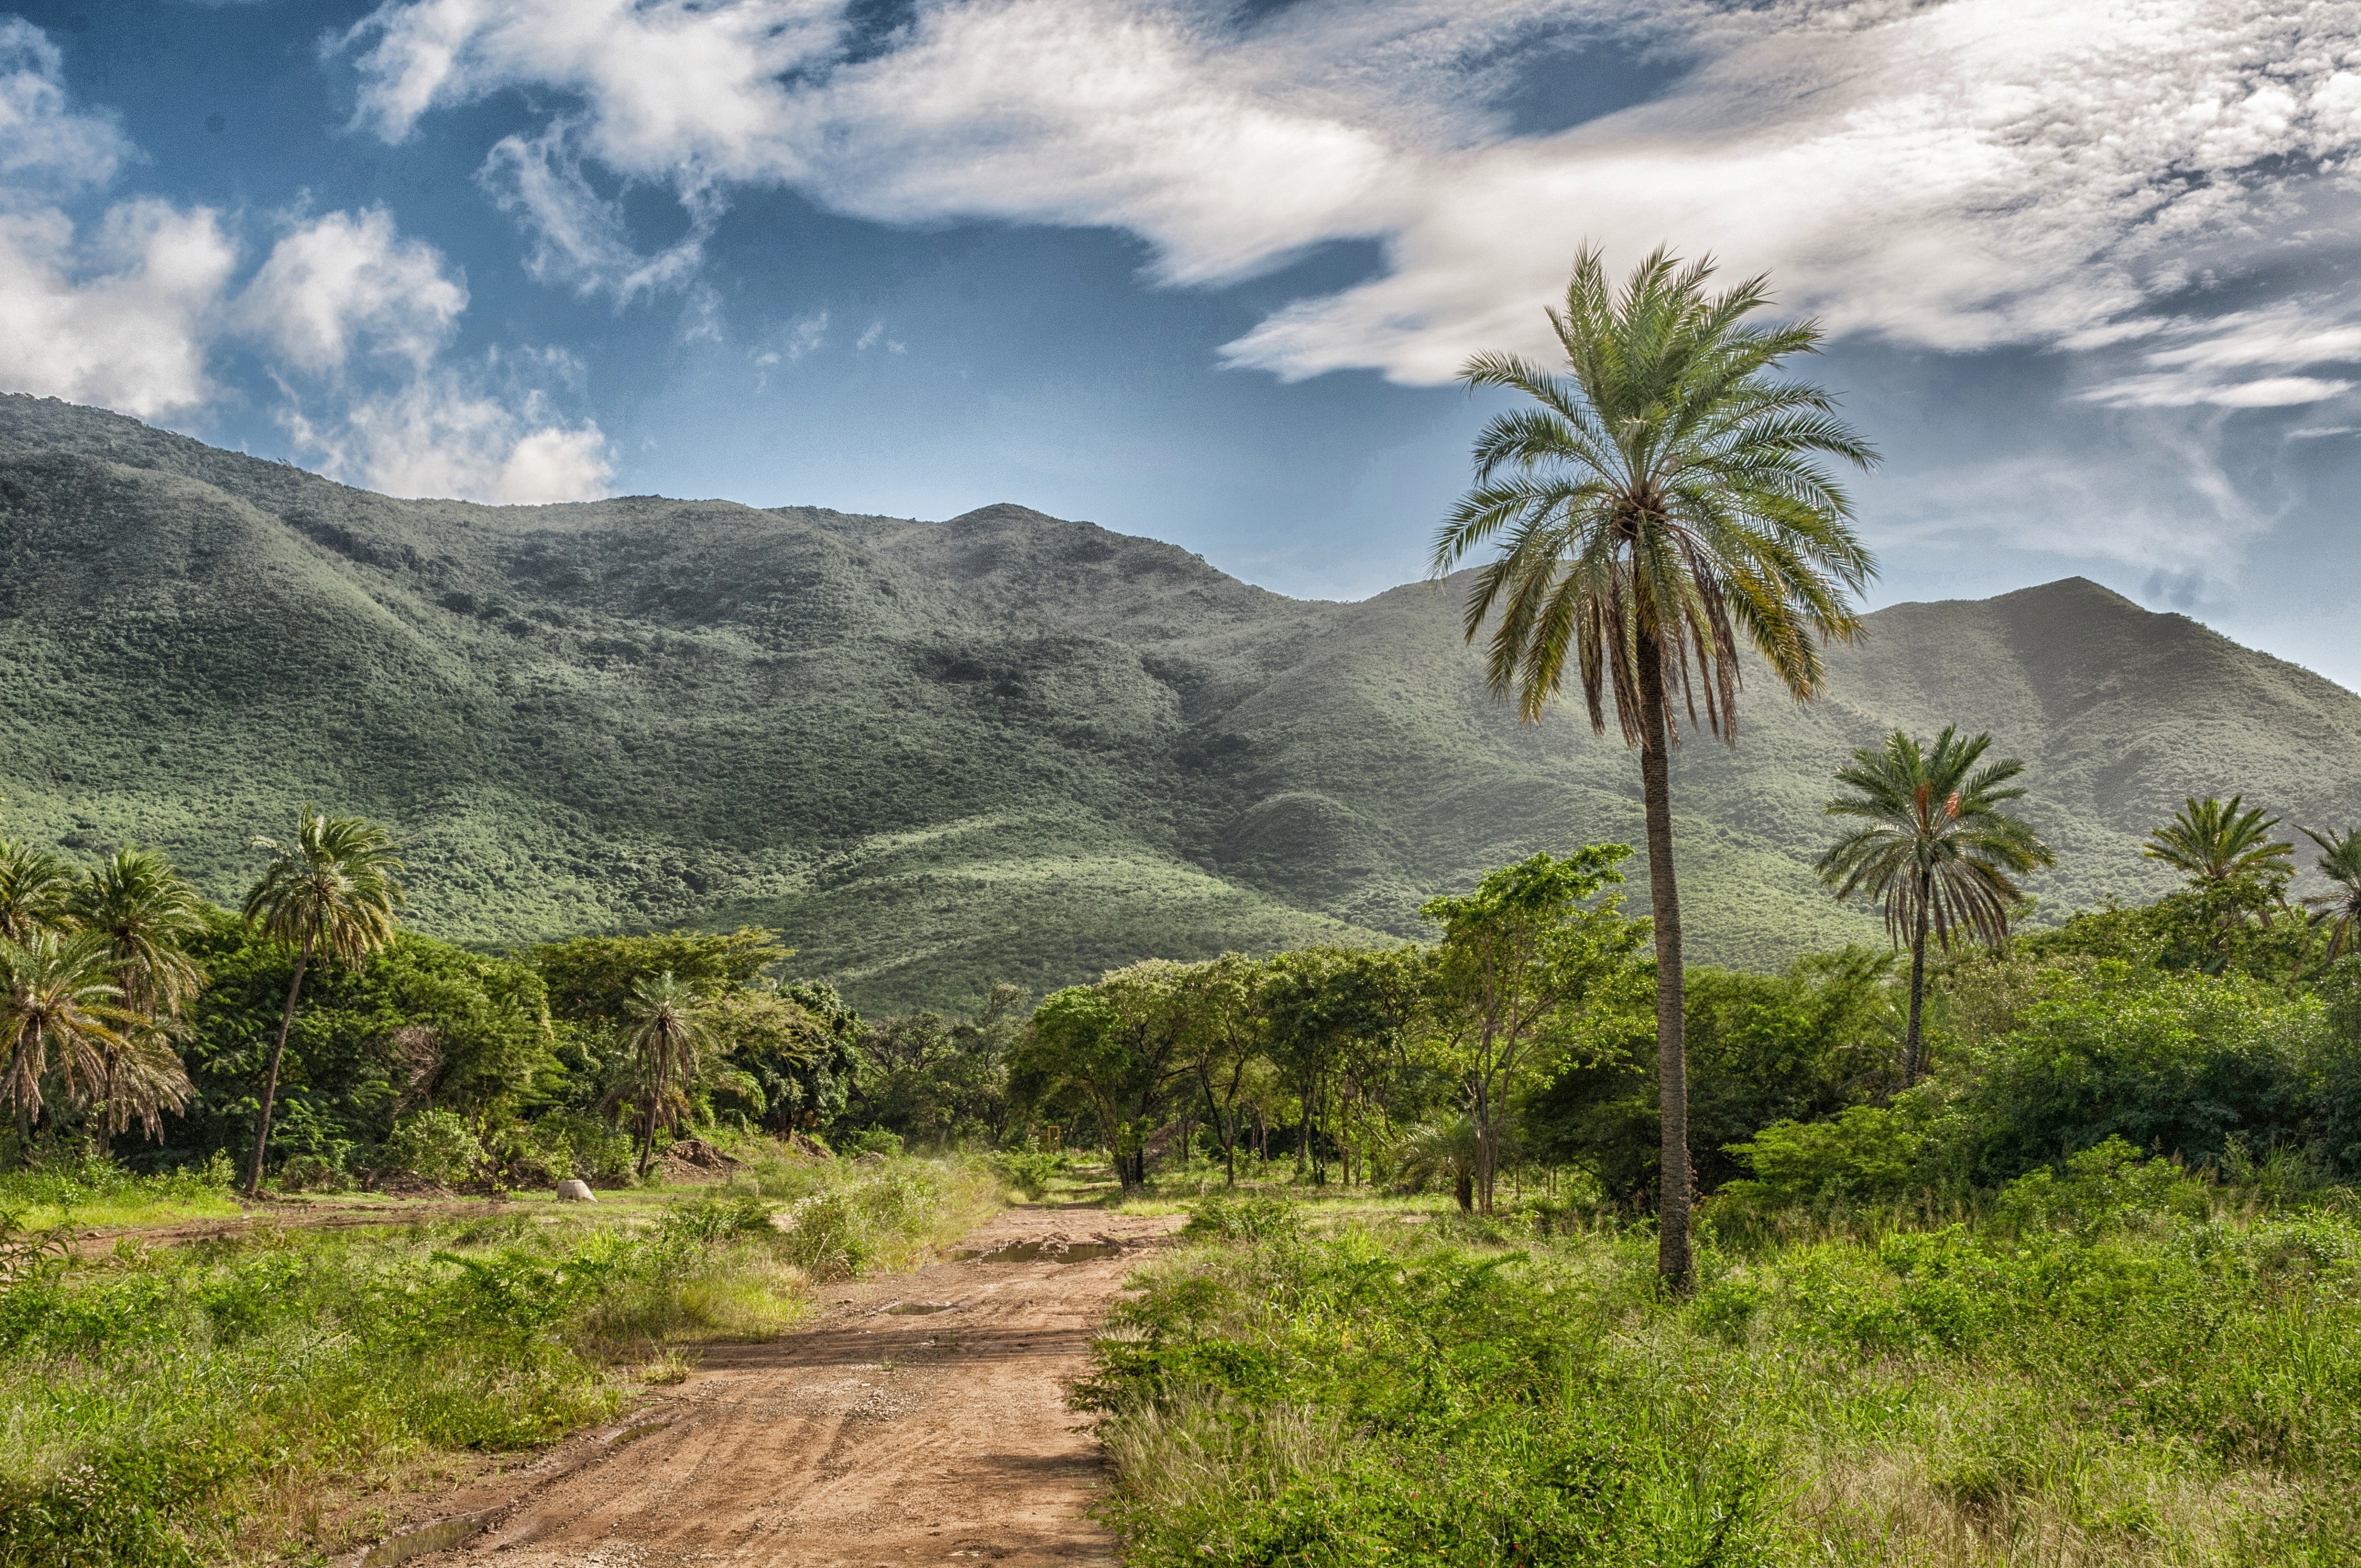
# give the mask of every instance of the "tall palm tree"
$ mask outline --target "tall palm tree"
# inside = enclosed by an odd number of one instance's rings
[[[74,883],[71,866],[54,854],[32,849],[17,840],[0,839],[0,939],[24,944],[37,930],[62,928],[68,919],[67,902]]]
[[[117,1003],[119,993],[108,968],[109,951],[104,938],[94,933],[61,934],[37,928],[22,942],[0,938],[0,1097],[15,1113],[20,1148],[29,1145],[34,1117],[43,1109],[42,1081],[55,1070],[73,1098],[93,1098],[110,1054],[128,1047],[120,1028],[130,1017]]]
[[[1948,952],[1956,938],[1977,939],[1997,948],[2005,942],[2010,916],[2025,896],[2013,878],[2055,861],[2027,823],[2000,808],[2026,792],[2009,784],[2026,765],[2015,758],[1978,765],[1992,739],[1987,733],[1963,740],[1948,726],[1929,750],[1898,729],[1878,748],[1861,748],[1835,777],[1859,793],[1828,801],[1826,814],[1861,821],[1819,857],[1817,871],[1840,901],[1859,891],[1883,903],[1889,935],[1897,947],[1906,943],[1912,955],[1903,1070],[1905,1086],[1916,1082],[1924,1069],[1923,1006],[1927,947],[1930,934]]]
[[[151,1137],[161,1135],[161,1113],[183,1107],[194,1091],[172,1041],[182,1011],[204,981],[203,972],[181,945],[205,928],[203,899],[162,854],[126,846],[100,862],[75,885],[67,905],[78,927],[105,938],[121,1005],[137,1016],[136,1026],[124,1029],[125,1047],[111,1053],[99,1092],[100,1114],[93,1124],[93,1135],[108,1139],[138,1122]]]
[[[2271,839],[2270,832],[2281,819],[2266,817],[2260,806],[2241,812],[2242,795],[2234,795],[2225,803],[2216,798],[2189,797],[2169,823],[2152,829],[2142,854],[2180,869],[2200,888],[2213,888],[2247,878],[2291,878],[2294,872],[2292,842]]]
[[[2316,868],[2334,884],[2332,890],[2305,897],[2302,902],[2317,912],[2329,927],[2330,936],[2326,961],[2333,963],[2361,937],[2361,827],[2338,834],[2332,829],[2326,836],[2301,828],[2323,852]]]
[[[1597,249],[1578,255],[1563,307],[1546,313],[1566,362],[1564,373],[1514,354],[1479,354],[1461,372],[1467,386],[1518,391],[1533,404],[1493,417],[1477,440],[1475,486],[1456,505],[1435,540],[1432,568],[1439,578],[1487,541],[1502,534],[1497,556],[1476,574],[1463,630],[1472,642],[1490,625],[1488,678],[1531,722],[1559,695],[1572,661],[1594,730],[1603,733],[1609,688],[1624,741],[1640,749],[1655,949],[1663,1140],[1659,1274],[1672,1288],[1686,1288],[1691,1274],[1682,941],[1670,820],[1669,755],[1682,711],[1734,744],[1741,643],[1752,646],[1790,696],[1808,700],[1822,685],[1821,642],[1852,638],[1860,625],[1850,601],[1875,567],[1850,527],[1850,502],[1820,455],[1866,468],[1876,455],[1838,418],[1825,391],[1775,374],[1783,359],[1815,350],[1823,334],[1810,322],[1764,328],[1744,323],[1770,298],[1762,277],[1708,297],[1709,260],[1685,267],[1659,250],[1611,291]]]
[[[297,837],[286,845],[258,837],[252,846],[270,852],[272,860],[247,898],[243,913],[270,938],[296,948],[297,960],[278,1033],[268,1060],[245,1191],[251,1195],[259,1191],[280,1069],[307,970],[315,954],[352,966],[392,939],[402,893],[395,875],[403,866],[386,829],[357,817],[327,817],[307,806],[300,816]]]
[[[644,1179],[652,1164],[654,1135],[661,1126],[676,1128],[686,1121],[690,1106],[688,1091],[698,1072],[701,1052],[710,1038],[702,1013],[702,998],[666,971],[653,980],[636,981],[623,1006],[633,1025],[627,1044],[632,1054],[631,1074],[606,1096],[609,1106],[631,1102],[640,1122],[634,1136],[638,1146],[637,1174]]]

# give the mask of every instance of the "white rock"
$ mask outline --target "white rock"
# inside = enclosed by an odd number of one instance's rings
[[[555,1197],[559,1201],[596,1202],[595,1194],[586,1182],[577,1179],[566,1179],[556,1185]]]

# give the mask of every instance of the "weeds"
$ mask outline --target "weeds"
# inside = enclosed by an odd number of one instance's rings
[[[526,1449],[617,1411],[639,1385],[677,1381],[688,1368],[685,1345],[772,1333],[807,1312],[811,1274],[889,1266],[972,1223],[999,1195],[996,1179],[965,1166],[894,1160],[877,1169],[824,1168],[781,1230],[778,1201],[744,1189],[704,1195],[642,1221],[627,1215],[511,1216],[371,1233],[286,1231],[78,1260],[39,1249],[0,1292],[0,1568],[224,1563],[341,1545],[318,1536],[324,1500],[351,1486],[379,1484],[437,1453]]]
[[[1136,1564],[1436,1563],[2001,1565],[2345,1563],[2361,1531],[2361,1223],[2341,1204],[2261,1212],[2164,1163],[2101,1149],[2009,1189],[1984,1216],[1923,1227],[1876,1215],[1849,1233],[1828,1214],[1807,1237],[1750,1233],[1748,1252],[1701,1257],[1704,1288],[1686,1302],[1658,1298],[1649,1236],[1606,1228],[1502,1246],[1466,1229],[1241,1222],[1235,1202],[1203,1205],[1190,1230],[1204,1245],[1141,1273],[1144,1293],[1121,1310],[1076,1398],[1097,1414],[1120,1478],[1107,1508]]]

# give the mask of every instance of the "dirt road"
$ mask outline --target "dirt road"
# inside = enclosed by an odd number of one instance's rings
[[[830,1290],[820,1320],[772,1343],[709,1348],[696,1373],[614,1427],[573,1440],[542,1462],[437,1502],[450,1549],[417,1554],[436,1538],[413,1535],[379,1547],[368,1561],[512,1568],[662,1568],[692,1563],[862,1568],[989,1561],[1012,1567],[1114,1563],[1114,1541],[1085,1512],[1104,1477],[1096,1446],[1063,1403],[1065,1386],[1084,1368],[1088,1342],[1143,1250],[1179,1221],[1029,1208],[1005,1212],[966,1245],[984,1252],[1061,1235],[1078,1243],[1121,1242],[1124,1250],[1079,1261],[973,1259]]]

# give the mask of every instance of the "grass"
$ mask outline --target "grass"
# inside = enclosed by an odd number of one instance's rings
[[[813,1280],[907,1265],[972,1224],[1001,1198],[992,1173],[969,1162],[898,1160],[875,1167],[757,1166],[732,1188],[610,1212],[520,1207],[482,1219],[323,1232],[286,1224],[180,1247],[147,1247],[129,1236],[97,1259],[43,1258],[0,1291],[0,1566],[212,1564],[319,1556],[368,1534],[368,1519],[336,1526],[339,1501],[434,1471],[456,1453],[529,1449],[626,1408],[640,1387],[680,1380],[700,1343],[772,1335],[807,1313]]]
[[[1191,1225],[1192,1248],[1145,1270],[1078,1398],[1098,1415],[1119,1479],[1106,1509],[1136,1564],[1516,1563],[2101,1565],[2345,1563],[2361,1534],[2361,1220],[2349,1195],[2304,1212],[2276,1211],[2173,1175],[2106,1191],[2042,1192],[1957,1224],[1794,1221],[1708,1245],[1695,1298],[1667,1302],[1653,1288],[1653,1238],[1608,1229],[1502,1246],[1479,1224],[1324,1223],[1277,1198],[1209,1201]]]
[[[137,1177],[110,1160],[91,1160],[76,1165],[0,1173],[0,1219],[17,1232],[38,1232],[66,1225],[81,1228],[148,1228],[196,1220],[236,1217],[244,1211],[229,1189],[234,1177],[225,1154],[208,1166],[155,1177]]]

